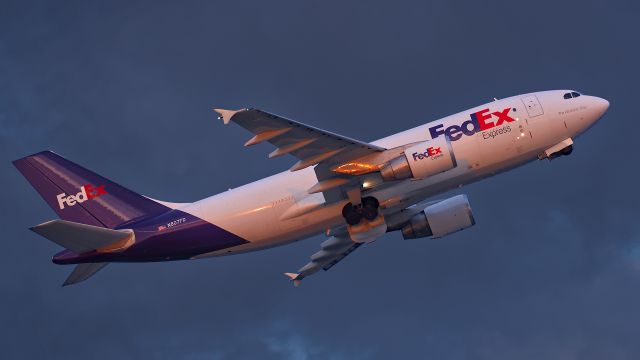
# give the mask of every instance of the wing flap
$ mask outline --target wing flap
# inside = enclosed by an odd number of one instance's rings
[[[282,128],[278,129],[268,130],[257,134],[252,138],[245,143],[245,146],[252,146],[274,138],[283,134],[291,130],[293,128]]]
[[[305,159],[300,160],[290,168],[290,171],[296,171],[301,170],[310,166],[316,165],[322,161],[332,157],[345,149],[346,148],[339,148],[334,150],[330,150]]]
[[[359,247],[365,243],[355,243],[350,247],[348,248],[337,257],[333,259],[325,265],[323,266],[323,270],[327,271],[341,261],[347,256],[354,251]]]
[[[308,138],[289,143],[285,145],[279,147],[268,155],[269,158],[273,158],[285,155],[291,153],[295,151],[303,148],[309,145],[318,140],[317,138]]]

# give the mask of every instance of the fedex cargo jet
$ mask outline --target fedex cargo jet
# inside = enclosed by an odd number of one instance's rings
[[[288,171],[191,203],[174,203],[152,199],[121,186],[50,151],[45,151],[14,161],[15,165],[60,218],[36,226],[30,229],[65,248],[52,258],[55,264],[77,264],[64,286],[85,280],[111,262],[141,262],[195,259],[248,252],[285,244],[323,233],[327,236],[309,262],[294,273],[285,273],[295,284],[321,269],[328,270],[358,248],[389,232],[399,231],[404,239],[439,238],[475,225],[467,195],[459,195],[440,200],[427,200],[441,193],[539,159],[552,159],[572,153],[574,139],[592,126],[608,109],[609,101],[570,90],[556,90],[531,93],[498,100],[368,143],[340,135],[256,109],[228,110],[216,109],[225,124],[234,123],[254,134],[244,146],[267,142],[275,146],[268,158],[290,155],[298,160]]]

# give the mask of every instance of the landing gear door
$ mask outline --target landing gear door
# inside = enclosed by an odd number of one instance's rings
[[[528,96],[521,99],[525,107],[530,118],[536,117],[544,114],[543,108],[535,95],[530,95],[532,96]]]

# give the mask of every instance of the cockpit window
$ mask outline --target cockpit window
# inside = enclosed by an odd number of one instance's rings
[[[563,95],[564,99],[568,99],[575,98],[581,96],[581,94],[577,92],[573,91],[574,92],[566,93]]]

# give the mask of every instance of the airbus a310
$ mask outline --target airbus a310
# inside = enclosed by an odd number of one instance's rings
[[[320,234],[328,236],[308,262],[295,273],[285,273],[295,284],[321,269],[328,270],[359,247],[389,232],[399,231],[404,239],[440,238],[475,225],[467,195],[427,201],[437,195],[538,159],[553,159],[572,153],[574,139],[591,127],[608,109],[609,101],[570,90],[555,90],[531,93],[497,100],[372,142],[363,142],[256,109],[228,110],[216,109],[225,124],[235,123],[253,134],[245,147],[267,142],[276,147],[267,157],[292,156],[298,160],[288,171],[191,203],[174,203],[152,199],[125,188],[50,151],[45,151],[14,161],[15,165],[59,217],[30,229],[65,248],[52,258],[55,264],[77,264],[63,285],[73,284],[85,280],[111,262],[147,262],[195,259],[249,252],[285,244]]]

